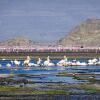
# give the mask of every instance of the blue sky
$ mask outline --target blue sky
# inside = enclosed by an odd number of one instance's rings
[[[0,0],[0,40],[5,40],[13,38],[22,36],[27,37],[33,40],[33,41],[46,42],[50,42],[58,40],[63,37],[67,34],[77,25],[89,18],[100,18],[100,0]]]

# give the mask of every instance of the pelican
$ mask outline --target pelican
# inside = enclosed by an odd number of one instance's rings
[[[27,63],[29,67],[34,67],[32,66],[37,67],[42,65],[41,61],[42,62],[43,61],[39,58],[36,64],[34,63],[29,62]],[[28,58],[29,58],[29,57],[28,56]],[[29,60],[28,59],[28,61],[29,61]]]
[[[13,62],[15,65],[15,66],[19,66],[20,65],[20,61],[19,61],[15,59]]]
[[[91,59],[88,60],[88,65],[93,65],[93,63]]]
[[[86,62],[82,62],[78,61],[76,59],[72,61],[71,64],[73,66],[86,66],[88,64]]]
[[[26,59],[30,61],[31,60],[30,56],[26,56],[28,57]]]
[[[77,61],[76,64],[78,66],[86,66],[87,64],[88,63],[84,62]]]
[[[100,65],[100,57],[97,62],[97,65]]]
[[[42,61],[40,57],[37,62],[37,65],[41,66],[42,65]]]
[[[34,67],[39,66],[37,64],[33,63],[30,62],[31,59],[28,55],[25,61],[24,60],[24,65],[29,67],[36,66]]]
[[[36,67],[40,65],[33,63],[32,63],[28,63],[29,68],[30,67],[34,67],[32,66]]]
[[[64,60],[63,58],[62,60],[61,60],[56,64],[59,66],[64,66],[65,61]]]
[[[9,63],[5,65],[8,67],[11,67],[11,64]]]
[[[30,66],[29,65],[31,59],[28,55],[24,62],[25,67],[26,66]]]
[[[7,60],[3,58],[2,60],[5,61],[3,60]]]
[[[75,59],[73,61],[72,59],[71,66],[78,66],[76,65],[80,63],[76,61],[78,60]]]
[[[68,60],[66,56],[63,56],[65,57],[56,64],[59,66],[68,66],[69,64]]]
[[[65,55],[64,57],[64,66],[66,66],[70,65],[70,62],[69,62],[67,57]]]
[[[47,60],[44,61],[43,65],[46,66],[54,66],[55,64],[51,62],[49,57],[48,55]]]
[[[31,60],[27,60],[27,59],[24,61],[24,65],[27,66],[28,66],[28,65],[30,61]]]
[[[68,61],[67,57],[65,56],[64,55],[64,60],[67,61]]]
[[[99,61],[95,58],[93,59],[88,60],[88,65],[96,65],[98,62]]]

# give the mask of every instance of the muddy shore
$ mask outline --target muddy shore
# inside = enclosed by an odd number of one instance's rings
[[[41,58],[46,59],[47,56],[50,56],[51,59],[62,59],[65,54],[69,59],[73,58],[74,59],[78,59],[82,58],[83,59],[98,58],[100,57],[100,52],[0,52],[0,59],[4,59],[2,58],[7,59],[18,59],[22,60],[26,58],[27,54],[28,55],[32,58],[37,59],[40,57]]]
[[[0,100],[100,100],[100,94],[91,94],[93,95],[89,94],[72,94],[68,95],[60,94],[54,94],[52,95],[48,94],[50,95],[46,94],[45,95],[43,94],[6,94],[0,93]]]

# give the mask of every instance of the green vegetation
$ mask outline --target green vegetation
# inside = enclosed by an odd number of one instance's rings
[[[20,87],[12,87],[4,86],[0,86],[0,92],[6,92],[10,93],[8,92],[15,93],[32,93],[32,89],[30,88],[24,87],[26,88]]]
[[[73,79],[80,80],[81,80],[81,78],[76,76],[73,76]]]
[[[7,93],[23,93],[38,94],[66,94],[77,93],[81,93],[81,91],[84,91],[84,93],[100,93],[100,85],[98,84],[67,84],[65,85],[57,85],[43,86],[34,86],[34,85],[31,87],[18,87],[4,86],[0,86],[0,93],[4,92]],[[74,90],[76,91],[73,91]]]
[[[67,76],[69,74],[66,72],[61,72],[56,75],[58,76]]]
[[[12,87],[4,86],[0,86],[0,92],[6,92],[10,93],[8,92],[15,93],[25,93],[38,94],[66,94],[68,93],[64,90],[39,90],[41,89],[37,90],[32,87]]]
[[[85,90],[87,91],[94,92],[92,93],[96,92],[100,93],[100,85],[98,84],[83,84],[79,86],[80,88]]]
[[[64,90],[34,90],[33,93],[36,94],[67,94],[69,93]]]
[[[97,80],[94,75],[90,76],[92,75],[87,75],[83,74],[85,75],[75,75],[74,74],[73,79],[80,80],[87,80],[91,82],[100,82],[100,80]]]

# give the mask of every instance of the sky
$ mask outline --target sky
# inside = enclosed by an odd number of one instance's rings
[[[75,29],[73,28],[86,20],[90,18],[100,18],[100,0],[0,0],[0,41],[10,39],[17,37],[27,37],[32,40],[34,41],[41,42],[53,42],[58,40],[66,35],[72,30]]]

